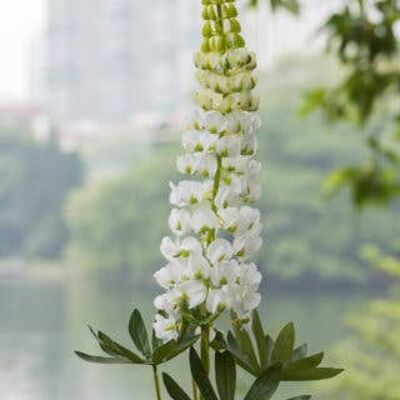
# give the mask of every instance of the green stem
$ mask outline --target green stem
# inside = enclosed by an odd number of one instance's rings
[[[198,395],[198,391],[197,386],[193,378],[192,379],[192,388],[193,400],[199,400]]]
[[[209,347],[210,349],[209,337],[210,329],[208,325],[206,325],[201,328],[201,359],[205,370],[208,376],[210,372],[210,356]]]
[[[156,393],[156,398],[157,400],[161,400],[162,399],[161,394],[160,380],[159,379],[157,367],[156,365],[153,365],[153,372],[154,382]]]

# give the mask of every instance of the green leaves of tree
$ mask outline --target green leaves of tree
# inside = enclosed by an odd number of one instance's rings
[[[174,358],[185,351],[197,341],[200,336],[194,335],[189,331],[185,331],[178,340],[172,340],[164,344],[155,337],[154,330],[152,333],[152,344],[150,345],[149,336],[142,317],[139,311],[135,309],[132,314],[129,323],[129,333],[136,348],[141,354],[141,357],[132,351],[113,340],[107,335],[100,331],[97,334],[90,326],[89,328],[101,349],[111,357],[92,356],[81,352],[75,352],[77,356],[88,362],[107,364],[131,364],[160,365]]]
[[[296,15],[300,14],[300,5],[298,1],[299,0],[268,0],[272,9],[273,10],[284,9]],[[260,4],[260,0],[249,0],[249,5],[252,7],[256,7]]]
[[[398,61],[399,51],[399,43],[395,30],[400,18],[400,2],[391,0],[380,0],[367,5],[365,0],[350,0],[343,9],[330,16],[326,22],[325,29],[329,35],[328,48],[346,68],[347,74],[334,88],[317,88],[308,92],[302,110],[302,114],[320,109],[329,122],[347,121],[358,125],[366,131],[365,146],[370,153],[370,159],[360,165],[342,167],[334,172],[329,178],[327,185],[330,194],[334,194],[343,188],[350,188],[354,207],[361,209],[369,205],[386,206],[392,201],[400,196],[400,153],[398,149],[400,125],[400,114],[398,109],[390,112],[390,105],[396,102],[399,96],[400,69]],[[379,123],[378,128],[375,124],[368,129],[368,123],[383,110],[386,112],[389,123]],[[392,132],[388,132],[388,126]]]

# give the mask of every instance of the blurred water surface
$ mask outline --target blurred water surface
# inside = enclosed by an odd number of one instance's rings
[[[13,282],[0,282],[0,391],[2,400],[55,400],[78,399],[148,400],[153,398],[152,383],[149,371],[139,367],[99,366],[82,363],[74,354],[72,350],[97,351],[85,324],[90,323],[129,345],[130,341],[127,333],[126,324],[133,307],[140,306],[149,321],[152,315],[152,298],[155,291],[151,288],[138,288],[134,283],[109,282],[87,279],[58,283],[49,283],[25,281]],[[306,293],[302,296],[280,295],[266,296],[266,302],[263,306],[262,315],[275,335],[280,325],[292,319],[298,328],[298,341],[308,340],[313,350],[325,349],[347,334],[343,322],[343,317],[351,306],[363,300],[363,296],[357,295],[334,296]],[[183,357],[167,368],[180,382],[184,382],[187,372]],[[312,393],[313,389],[306,385],[293,385],[282,391],[276,400],[284,399],[286,395]]]

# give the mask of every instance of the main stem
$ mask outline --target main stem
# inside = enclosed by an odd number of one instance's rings
[[[162,400],[161,393],[160,381],[159,379],[157,367],[156,365],[153,365],[153,372],[154,382],[156,393],[156,399],[158,400]]]
[[[210,329],[208,325],[207,326],[203,326],[201,329],[201,359],[205,370],[207,374],[207,376],[210,372],[210,352],[209,350],[210,346],[209,339]]]

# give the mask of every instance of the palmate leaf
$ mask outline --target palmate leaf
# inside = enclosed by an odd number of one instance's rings
[[[146,362],[140,357],[125,347],[116,342],[103,332],[99,331],[98,333],[98,337],[104,347],[112,352],[112,354],[118,355],[129,359],[132,363],[137,364],[142,364]]]
[[[216,380],[218,392],[220,399],[229,400],[234,400],[236,387],[236,367],[234,358],[230,352],[226,351],[224,352],[215,352],[215,360]]]
[[[244,400],[267,400],[271,398],[278,388],[280,382],[282,370],[282,366],[279,364],[271,367],[264,372],[260,376],[254,383],[245,397]]]
[[[163,381],[167,391],[170,396],[173,400],[191,400],[190,398],[180,386],[176,383],[174,379],[167,374],[163,372]]]
[[[174,340],[166,343],[157,348],[154,352],[152,356],[152,360],[154,364],[159,365],[168,361],[176,357],[180,354],[184,352],[190,347],[194,345],[198,340],[200,335],[183,338],[179,341]]]

